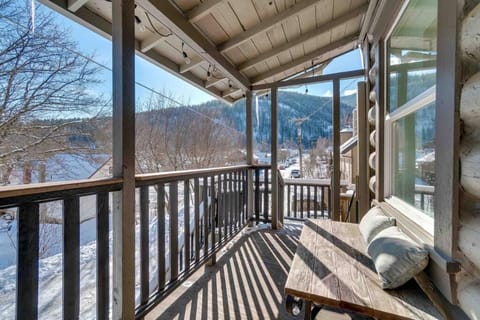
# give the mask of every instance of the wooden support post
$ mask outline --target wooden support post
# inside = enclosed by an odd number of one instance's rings
[[[461,27],[460,23],[463,12],[463,1],[438,0],[438,18],[442,23],[438,23],[438,36],[436,104],[435,172],[437,172],[435,184],[435,194],[434,201],[435,218],[434,223],[434,247],[438,253],[448,260],[455,260],[458,250],[459,200],[459,169],[460,121],[459,117],[460,85],[460,61],[457,38]],[[450,302],[457,304],[455,276],[438,272],[432,279],[437,287]]]
[[[331,195],[332,197],[332,219],[335,221],[340,221],[340,79],[333,79],[333,109],[332,113],[333,125],[333,174],[331,179],[332,189]]]
[[[134,319],[135,315],[135,176],[135,139],[134,135],[135,129],[135,109],[134,56],[135,52],[134,19],[134,0],[113,0],[112,9],[113,20],[112,25],[113,71],[113,176],[123,179],[121,191],[114,193],[113,202],[113,280],[112,319]]]
[[[252,91],[246,91],[246,133],[247,155],[247,165],[253,165],[253,124],[252,95]],[[253,178],[254,170],[249,168],[248,173],[247,182],[247,202],[246,219],[251,226],[252,222],[250,219],[253,215],[254,200],[253,193],[253,188],[254,180]]]
[[[281,226],[281,222],[278,218],[278,160],[278,151],[277,153],[278,145],[278,118],[277,101],[277,97],[278,87],[272,87],[271,92],[271,205],[272,225],[272,229],[277,229]]]
[[[357,168],[358,175],[358,179],[356,183],[356,191],[358,202],[359,217],[362,217],[369,209],[369,169],[368,164],[369,150],[368,119],[367,112],[368,114],[367,94],[367,86],[366,82],[362,81],[357,83],[357,110],[358,132],[358,170]]]

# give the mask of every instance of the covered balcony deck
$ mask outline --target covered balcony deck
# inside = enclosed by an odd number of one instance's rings
[[[273,230],[269,228],[249,227],[245,228],[240,235],[231,240],[217,256],[217,261],[215,265],[202,267],[189,277],[156,307],[146,315],[144,319],[294,319],[294,317],[286,312],[284,287],[295,251],[303,222],[286,222],[281,230]]]
[[[62,284],[55,297],[48,304],[59,318],[76,319],[85,314],[86,305],[81,303],[81,253],[79,216],[86,206],[96,214],[95,270],[89,314],[98,319],[291,319],[285,309],[284,287],[298,242],[303,220],[310,217],[357,222],[357,217],[341,211],[341,137],[340,82],[345,79],[362,78],[357,87],[358,156],[355,200],[360,216],[367,212],[373,200],[378,204],[385,200],[385,160],[389,151],[385,149],[386,88],[385,43],[388,31],[399,18],[408,1],[364,0],[345,1],[329,0],[274,1],[170,0],[39,0],[44,4],[111,40],[113,50],[112,171],[111,178],[5,187],[0,192],[0,209],[13,211],[18,221],[17,263],[15,294],[9,295],[12,318],[37,320],[42,292],[39,288],[39,219],[44,206],[54,202],[59,203],[63,221]],[[135,58],[136,54],[229,104],[245,98],[245,128],[246,162],[238,166],[136,175],[135,114]],[[328,81],[332,86],[331,127],[331,181],[284,182],[278,171],[279,132],[278,93],[283,87],[300,86]],[[458,203],[458,142],[459,122],[443,120],[449,124],[444,150],[451,144],[454,155],[440,167],[449,173],[440,172],[437,178],[446,205],[437,207],[442,218],[435,220],[435,237],[391,208],[399,222],[426,239],[433,267],[432,278],[445,305],[458,304],[456,274],[461,270],[457,259]],[[271,165],[257,167],[254,162],[253,104],[255,96],[270,95],[270,145]],[[458,38],[457,30],[449,30],[440,43],[439,58],[450,60],[440,68],[439,98],[450,98],[449,112],[437,112],[438,117],[449,117],[457,107],[458,92],[449,93],[448,88],[458,89],[453,75],[459,63],[454,46],[446,44]],[[329,74],[321,74],[331,60],[361,46],[363,65],[361,69]],[[448,26],[456,24],[457,15],[450,15],[450,9],[461,11],[455,1],[440,0],[439,16],[445,18]],[[422,208],[432,201],[431,189],[411,190]],[[425,8],[420,7],[411,20],[417,20]],[[436,39],[421,42],[436,43]]]

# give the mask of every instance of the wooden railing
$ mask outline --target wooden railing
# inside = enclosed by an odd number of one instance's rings
[[[141,317],[179,284],[181,280],[207,261],[215,262],[215,253],[243,228],[249,220],[247,213],[247,172],[253,167],[241,166],[141,175],[136,176],[138,199],[137,217],[139,234],[137,253],[140,259],[136,269],[140,276],[136,297],[136,316]],[[16,304],[15,319],[38,319],[38,314],[39,286],[40,205],[55,202],[61,202],[63,226],[63,274],[62,293],[63,299],[63,319],[77,319],[80,314],[80,217],[86,198],[94,202],[93,209],[96,213],[96,315],[98,319],[108,318],[111,298],[110,277],[109,234],[110,194],[121,189],[122,179],[104,179],[5,187],[0,190],[0,209],[13,212],[18,222]],[[151,252],[156,250],[156,257],[150,257]],[[157,272],[150,272],[154,266]],[[150,241],[155,233],[155,241]]]
[[[432,212],[433,214],[433,204],[434,190],[434,186],[420,185],[416,184],[415,187],[415,201],[419,200],[419,205],[420,209],[428,212]]]
[[[260,166],[254,166],[254,175],[253,179],[254,183],[254,196],[253,219],[257,222],[270,222],[271,220],[270,212],[271,190],[271,167],[266,165]]]
[[[137,176],[136,181],[140,196],[140,279],[139,298],[137,302],[137,317],[141,317],[160,301],[187,276],[206,261],[215,262],[215,253],[247,224],[248,218],[246,209],[247,197],[247,175],[248,165],[235,167],[188,171],[163,174],[143,175]],[[150,274],[150,259],[149,228],[153,224],[157,229],[157,274]],[[152,194],[156,201],[152,202]]]
[[[217,251],[251,221],[271,221],[271,166],[241,166],[141,175],[135,177],[138,207],[136,215],[138,237],[136,266],[139,279],[136,288],[136,316],[141,318],[158,303],[186,277],[206,262],[214,262]],[[79,318],[80,312],[80,227],[86,201],[96,221],[96,315],[100,319],[108,318],[111,298],[110,277],[110,253],[109,234],[111,229],[109,219],[112,209],[111,194],[121,190],[123,179],[103,179],[3,187],[0,191],[0,209],[13,212],[18,222],[16,305],[16,319],[38,319],[39,285],[39,233],[41,206],[54,202],[60,203],[63,228],[63,275],[62,292],[63,290],[63,319]],[[281,221],[285,211],[287,219],[302,219],[310,217],[328,217],[330,213],[330,191],[329,182],[321,180],[283,179],[279,176],[279,216]],[[253,187],[253,199],[248,199],[248,183]],[[253,210],[252,217],[247,214],[248,202]],[[253,171],[253,181],[248,182],[249,170]]]
[[[121,179],[105,179],[101,180],[88,180],[72,182],[50,183],[44,183],[33,185],[3,187],[0,193],[0,209],[9,210],[15,212],[17,223],[17,272],[16,295],[16,319],[38,319],[39,278],[39,230],[40,206],[57,201],[62,201],[63,239],[63,319],[69,319],[78,318],[80,306],[80,215],[81,211],[80,202],[84,197],[95,196],[96,217],[97,221],[96,229],[96,273],[97,291],[96,295],[97,319],[103,319],[108,318],[109,310],[109,283],[110,279],[109,266],[109,194],[121,189]]]
[[[283,186],[279,186],[283,189],[280,193],[280,207],[283,203],[283,210],[284,218],[287,219],[302,220],[308,218],[331,217],[331,198],[330,179],[283,179]]]

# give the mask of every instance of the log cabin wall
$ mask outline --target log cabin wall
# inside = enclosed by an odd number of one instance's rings
[[[377,73],[378,64],[375,63],[377,45],[373,46],[373,39],[370,37],[366,44],[367,46],[366,66],[368,69],[368,75],[369,93],[368,98],[369,104],[368,117],[369,131],[370,153],[368,161],[369,167],[369,186],[371,194],[371,199],[375,198],[376,188],[376,177],[375,173],[376,167],[376,150],[377,146],[376,139],[376,115],[379,105],[377,97],[378,86]]]
[[[460,98],[454,106],[460,116],[459,159],[460,165],[458,178],[442,171],[437,172],[437,176],[442,177],[444,181],[453,178],[453,184],[458,185],[459,193],[458,198],[454,193],[446,195],[459,203],[459,211],[448,208],[437,211],[435,219],[450,222],[451,231],[444,234],[435,232],[435,249],[438,243],[452,243],[451,249],[438,260],[445,259],[444,266],[454,266],[456,260],[460,265],[461,273],[450,273],[450,280],[435,281],[439,273],[432,278],[436,286],[442,287],[442,292],[449,301],[458,306],[472,319],[480,319],[480,118],[480,0],[459,0],[455,2],[459,11],[456,30],[456,43],[452,41],[451,46],[457,47],[458,54],[456,74],[451,74],[450,79],[458,84]],[[387,10],[391,3],[380,1],[373,22],[362,45],[364,65],[368,73],[368,101],[369,105],[368,118],[370,133],[370,145],[369,168],[371,200],[383,201],[383,185],[378,186],[378,181],[383,182],[383,168],[384,144],[383,139],[384,105],[385,101],[383,80],[384,74],[383,65],[385,57],[382,51],[383,42],[388,23],[381,21],[386,12],[390,13],[386,19],[393,21],[399,12],[398,8]],[[438,90],[442,89],[448,81],[440,81]],[[433,264],[437,264],[438,257],[434,258]],[[439,18],[439,24],[446,23]],[[450,214],[447,220],[443,215]],[[445,241],[437,239],[448,237]],[[444,283],[449,283],[447,288]],[[451,290],[451,295],[447,294]]]
[[[461,172],[460,213],[460,221],[458,247],[463,272],[457,277],[458,285],[457,295],[460,307],[473,319],[480,319],[480,189],[480,1],[469,1],[465,5],[460,38],[460,44],[462,73],[461,80],[462,86],[460,104],[460,115],[462,126],[460,149]]]

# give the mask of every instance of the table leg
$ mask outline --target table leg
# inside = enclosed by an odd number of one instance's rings
[[[311,320],[312,308],[312,302],[310,301],[305,301],[305,307],[304,316],[304,320]]]

